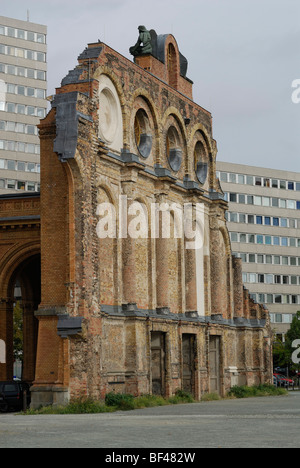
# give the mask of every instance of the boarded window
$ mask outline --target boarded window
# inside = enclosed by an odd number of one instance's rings
[[[165,366],[165,333],[159,332],[151,332],[151,363],[152,385],[152,393],[156,395],[165,395],[165,373],[166,375]]]
[[[195,396],[195,361],[196,357],[195,348],[195,336],[190,334],[182,334],[182,356],[183,370],[183,390]]]
[[[210,393],[216,393],[220,394],[220,336],[210,336],[209,347],[209,353],[210,375]]]

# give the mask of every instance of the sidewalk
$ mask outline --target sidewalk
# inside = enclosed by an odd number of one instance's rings
[[[224,400],[201,403],[160,407],[124,412],[91,415],[41,416],[25,416],[13,414],[0,414],[0,448],[103,448],[107,449],[138,448],[172,448],[176,449],[197,448],[300,448],[300,392],[291,391],[288,396],[255,398],[236,400]]]

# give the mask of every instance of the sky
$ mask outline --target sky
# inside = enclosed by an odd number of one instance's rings
[[[139,24],[155,30],[159,34],[174,34],[181,52],[189,61],[187,76],[194,82],[193,94],[195,102],[211,112],[213,117],[213,131],[218,147],[218,160],[261,167],[300,172],[300,101],[300,51],[300,0],[94,0],[11,0],[7,3],[2,0],[0,15],[27,21],[27,10],[31,22],[48,25],[48,95],[54,94],[61,81],[77,64],[77,57],[88,44],[101,40],[126,57],[133,60],[128,48],[136,43]],[[295,81],[297,88],[291,87]],[[296,99],[292,100],[293,92]]]

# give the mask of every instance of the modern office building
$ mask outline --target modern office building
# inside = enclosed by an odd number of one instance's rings
[[[46,40],[47,30],[46,26],[36,24],[26,21],[21,21],[0,16],[0,194],[23,191],[34,192],[40,190],[40,150],[37,123],[46,116],[47,102],[46,98],[47,88],[47,49]]]
[[[289,328],[294,314],[300,309],[300,174],[296,173],[222,162],[217,163],[217,174],[229,205],[229,210],[227,214],[233,253],[243,259],[243,279],[246,287],[257,302],[265,304],[271,313],[272,328],[283,337]]]

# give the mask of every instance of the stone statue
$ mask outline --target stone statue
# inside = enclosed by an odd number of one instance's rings
[[[139,29],[139,37],[137,43],[129,49],[131,54],[135,56],[152,53],[151,35],[149,31],[147,30],[145,26],[139,26],[138,31]]]

